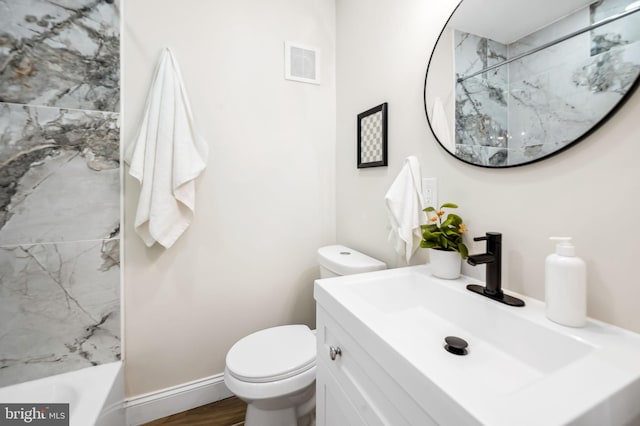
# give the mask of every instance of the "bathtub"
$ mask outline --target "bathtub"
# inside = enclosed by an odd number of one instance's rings
[[[118,426],[125,425],[125,420],[123,404],[124,396],[124,382],[122,362],[114,362],[45,378],[6,387],[0,388],[0,403],[69,403],[70,417],[70,426]]]

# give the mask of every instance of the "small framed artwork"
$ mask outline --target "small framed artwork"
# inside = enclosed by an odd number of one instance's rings
[[[383,166],[387,166],[387,103],[384,103],[357,115],[357,168],[363,168]]]

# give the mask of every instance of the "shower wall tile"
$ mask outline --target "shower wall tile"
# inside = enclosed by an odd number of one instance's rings
[[[464,80],[456,85],[455,123],[456,145],[456,156],[472,163],[499,166],[506,161],[507,132],[508,124],[507,104],[508,96],[508,75],[505,65]],[[472,34],[455,31],[455,68],[457,77],[468,76],[487,67],[500,63],[507,58],[507,46],[492,40]]]
[[[120,293],[119,250],[120,184],[119,149],[119,11],[117,5],[103,0],[0,0],[0,387],[120,359]]]
[[[105,111],[118,111],[119,99],[119,12],[115,3],[110,4],[103,0],[0,0],[0,102],[6,102]]]
[[[640,41],[640,12],[636,12],[626,17],[595,29],[591,33],[592,42],[591,47],[591,54],[594,55],[607,51],[618,46]],[[607,0],[593,3],[590,7],[591,23],[597,22],[616,14],[622,13],[631,2],[628,0]]]
[[[0,245],[104,239],[118,235],[120,210],[119,132],[117,113],[110,113],[5,104],[0,104]]]
[[[580,137],[616,105],[634,82],[640,71],[640,12],[576,36],[516,60],[507,65],[456,84],[456,155],[475,164],[490,165],[513,165],[528,162],[555,152]],[[456,32],[455,46],[456,74],[467,75],[506,57],[523,53],[624,10],[629,0],[604,0],[593,4],[505,46],[472,34]]]
[[[53,244],[41,244],[0,247],[0,386],[8,385],[118,360],[120,355],[119,239]]]
[[[597,30],[607,35],[607,41],[618,40],[619,44],[603,42],[595,32],[587,32],[529,56],[513,62],[509,65],[510,85],[509,118],[509,164],[516,164],[532,160],[561,149],[578,138],[595,123],[602,119],[621,98],[633,83],[640,70],[640,42],[627,39],[618,31],[639,17],[626,17],[615,25],[605,25]],[[610,9],[618,0],[602,2],[591,7],[591,18],[588,8],[555,23],[509,46],[510,52],[527,50],[529,46],[539,44],[557,36],[559,26],[566,33],[588,25],[594,18],[593,14],[594,8],[603,8],[612,13],[621,11]],[[610,16],[601,13],[597,20]],[[597,54],[594,50],[594,46],[599,46]],[[562,62],[550,58],[562,58]]]

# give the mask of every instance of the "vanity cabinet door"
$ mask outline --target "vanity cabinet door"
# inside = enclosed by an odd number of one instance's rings
[[[375,426],[412,426],[418,424],[422,426],[435,425],[427,415],[417,407],[412,398],[398,386],[395,380],[388,375],[372,355],[366,351],[346,329],[320,306],[317,306],[317,408],[318,424],[326,426],[360,425]]]
[[[320,361],[317,366],[316,375],[316,426],[335,426],[339,425],[350,426],[366,426],[365,421],[361,418],[356,409],[343,390],[328,370],[327,366]]]

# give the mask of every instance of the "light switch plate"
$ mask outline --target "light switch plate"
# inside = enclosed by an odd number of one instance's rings
[[[426,207],[432,206],[437,209],[439,207],[438,202],[437,193],[438,195],[437,186],[437,180],[434,176],[429,178],[422,178],[422,186],[423,200]]]

